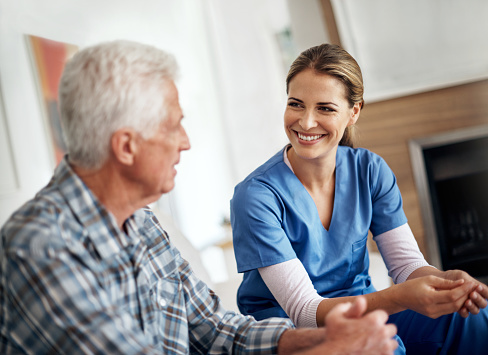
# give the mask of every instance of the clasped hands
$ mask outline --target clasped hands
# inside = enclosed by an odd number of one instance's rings
[[[367,299],[363,296],[358,296],[351,302],[341,303],[332,308],[325,317],[325,327],[315,328],[301,328],[288,330],[283,333],[278,344],[278,354],[283,355],[293,354],[298,355],[314,355],[318,354],[337,355],[349,354],[360,355],[391,355],[398,346],[398,342],[394,338],[397,330],[395,324],[387,324],[388,314],[382,310],[367,311]]]
[[[304,328],[285,331],[280,340],[278,354],[311,355],[319,354],[338,355],[348,354],[361,355],[391,355],[398,346],[398,342],[394,338],[397,330],[395,324],[387,324],[388,314],[382,310],[367,311],[367,299],[360,295],[354,301],[341,303],[332,308],[325,318],[325,326],[316,329]]]
[[[338,304],[327,314],[325,322],[325,337],[330,341],[335,341],[342,345],[346,351],[338,353],[357,354],[392,354],[394,350],[398,347],[397,341],[393,338],[396,334],[397,330],[395,324],[387,324],[388,316],[386,312],[382,310],[377,310],[366,313],[367,306],[366,299],[360,296],[352,302]]]
[[[465,272],[460,270],[451,270],[443,272],[433,268],[429,268],[430,275],[425,275],[421,271],[409,278],[406,282],[399,284],[397,300],[404,307],[410,309],[434,319],[446,314],[457,312],[460,315],[465,318],[472,314],[476,315],[484,308],[487,306],[488,293],[488,287],[484,284],[478,281]]]

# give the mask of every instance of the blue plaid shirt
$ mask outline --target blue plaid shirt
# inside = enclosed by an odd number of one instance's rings
[[[10,218],[1,230],[0,261],[0,354],[36,354],[50,353],[87,354],[186,354],[190,353],[215,354],[248,352],[257,353],[276,353],[278,340],[284,330],[292,326],[288,320],[278,319],[257,322],[252,318],[224,310],[217,296],[194,275],[189,265],[172,245],[150,209],[137,210],[125,223],[125,233],[120,230],[113,215],[105,209],[64,160],[58,167],[50,183]]]

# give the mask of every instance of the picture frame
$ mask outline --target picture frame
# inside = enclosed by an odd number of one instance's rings
[[[66,152],[66,147],[61,129],[61,125],[58,104],[58,89],[59,83],[65,64],[79,49],[76,45],[53,40],[29,34],[25,34],[25,39],[29,50],[32,67],[35,79],[42,112],[44,119],[44,125],[52,157],[53,165],[57,166],[64,156]]]

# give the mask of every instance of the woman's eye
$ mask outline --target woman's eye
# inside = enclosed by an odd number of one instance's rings
[[[300,104],[295,102],[290,102],[289,101],[288,106],[293,107],[300,107]]]
[[[334,110],[329,107],[321,106],[318,109],[318,110],[326,112],[333,112]]]

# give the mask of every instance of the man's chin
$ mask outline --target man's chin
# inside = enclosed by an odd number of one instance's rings
[[[175,184],[174,180],[171,184],[167,184],[167,186],[164,186],[161,190],[160,194],[159,198],[160,197],[164,194],[166,194],[170,192],[174,189],[175,185]]]

